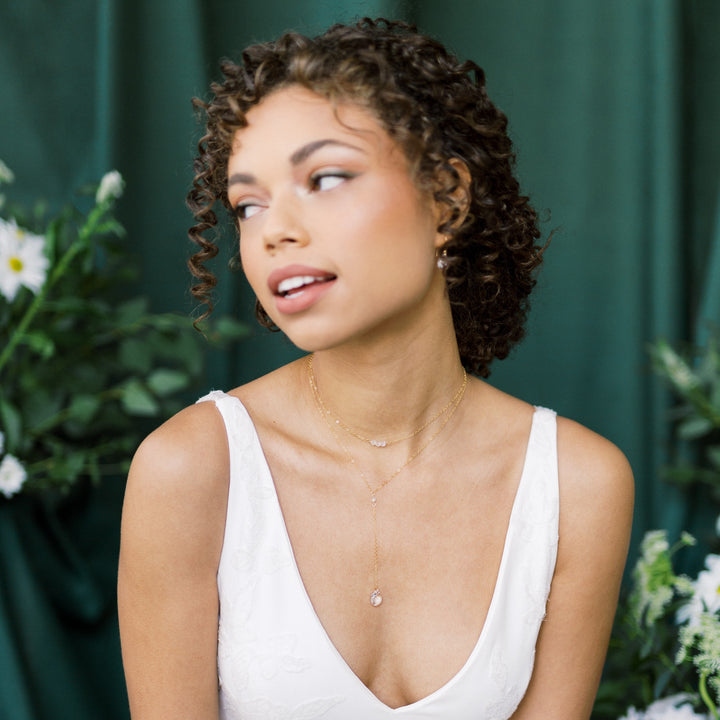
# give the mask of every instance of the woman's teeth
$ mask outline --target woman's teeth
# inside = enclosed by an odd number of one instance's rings
[[[318,282],[323,282],[329,278],[323,278],[311,276],[296,276],[294,277],[286,278],[279,283],[277,292],[282,295],[286,295],[305,286]]]

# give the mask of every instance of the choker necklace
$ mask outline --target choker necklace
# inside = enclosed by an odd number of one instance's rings
[[[374,537],[373,579],[374,587],[369,598],[371,606],[378,608],[382,603],[383,598],[379,585],[379,547],[377,527],[377,494],[387,485],[424,450],[428,447],[447,425],[457,409],[464,396],[468,380],[466,371],[463,367],[463,380],[459,389],[441,415],[447,411],[447,415],[432,436],[401,465],[393,471],[391,475],[378,485],[372,486],[348,449],[342,442],[335,429],[335,423],[331,422],[320,395],[312,368],[313,355],[309,354],[306,364],[309,383],[318,411],[327,425],[331,433],[361,477],[370,494]]]
[[[329,409],[327,408],[318,392],[315,392],[316,402],[319,406],[321,411],[327,418],[332,420],[336,425],[355,438],[367,443],[376,448],[384,448],[409,439],[414,437],[434,423],[450,409],[456,402],[464,391],[466,382],[466,374],[465,379],[455,394],[447,404],[438,412],[428,420],[416,429],[408,434],[400,437],[388,440],[384,439],[380,440],[367,438],[350,427],[346,424]],[[316,383],[313,370],[313,356],[311,353],[308,357],[307,365],[311,384],[316,389]]]

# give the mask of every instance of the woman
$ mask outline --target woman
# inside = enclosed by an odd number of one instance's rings
[[[210,103],[196,102],[208,116],[189,202],[198,219],[190,235],[200,248],[189,264],[199,283],[193,291],[207,302],[215,280],[204,264],[218,249],[204,234],[216,224],[213,203],[219,199],[236,218],[243,269],[258,299],[258,317],[283,331],[308,356],[228,393],[216,392],[169,420],[142,444],[132,464],[124,511],[119,590],[123,653],[133,718],[372,718],[587,719],[599,681],[627,548],[632,512],[632,478],[627,462],[615,446],[571,421],[507,395],[480,379],[521,337],[534,273],[541,260],[536,217],[514,178],[505,116],[487,99],[481,69],[459,61],[436,42],[401,24],[365,20],[354,27],[336,26],[313,40],[292,34],[245,51],[242,66],[226,62]]]

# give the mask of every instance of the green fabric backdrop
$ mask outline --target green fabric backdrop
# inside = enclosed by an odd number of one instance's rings
[[[183,200],[190,181],[192,149],[199,135],[188,98],[204,91],[221,55],[236,56],[249,41],[269,39],[289,27],[313,33],[332,22],[366,14],[408,18],[486,68],[491,95],[510,117],[522,184],[541,210],[550,212],[543,229],[556,231],[539,282],[527,340],[492,376],[500,387],[580,421],[615,441],[630,457],[638,482],[635,540],[649,527],[694,528],[703,520],[702,497],[685,497],[656,479],[668,450],[667,395],[650,373],[644,347],[654,337],[703,340],[710,321],[720,325],[720,46],[720,4],[715,0],[434,0],[410,2],[373,1],[111,0],[5,0],[0,9],[0,157],[17,173],[16,198],[46,197],[56,206],[71,199],[72,189],[117,166],[129,184],[120,211],[142,273],[142,284],[156,310],[190,310],[185,269],[187,213]],[[0,500],[0,717],[15,720],[127,718],[114,607],[114,585],[122,480],[97,489],[83,489],[60,504],[22,499]],[[207,386],[231,387],[296,356],[283,338],[259,330],[235,352],[210,358]],[[252,299],[241,278],[222,269],[219,307],[251,318]],[[229,243],[219,269],[234,252]]]

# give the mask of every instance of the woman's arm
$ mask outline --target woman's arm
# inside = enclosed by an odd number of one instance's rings
[[[186,409],[149,436],[136,452],[128,479],[123,512],[118,587],[118,602],[123,660],[133,720],[218,720],[217,686],[217,658],[218,602],[216,576],[223,538],[228,486],[228,454],[225,430],[213,402],[204,403]]]
[[[547,607],[546,618],[540,630],[533,674],[526,695],[512,720],[587,720],[591,712],[605,657],[627,552],[632,521],[633,497],[632,472],[624,456],[614,445],[574,422],[558,418],[558,442],[560,498],[559,542],[557,563]]]

